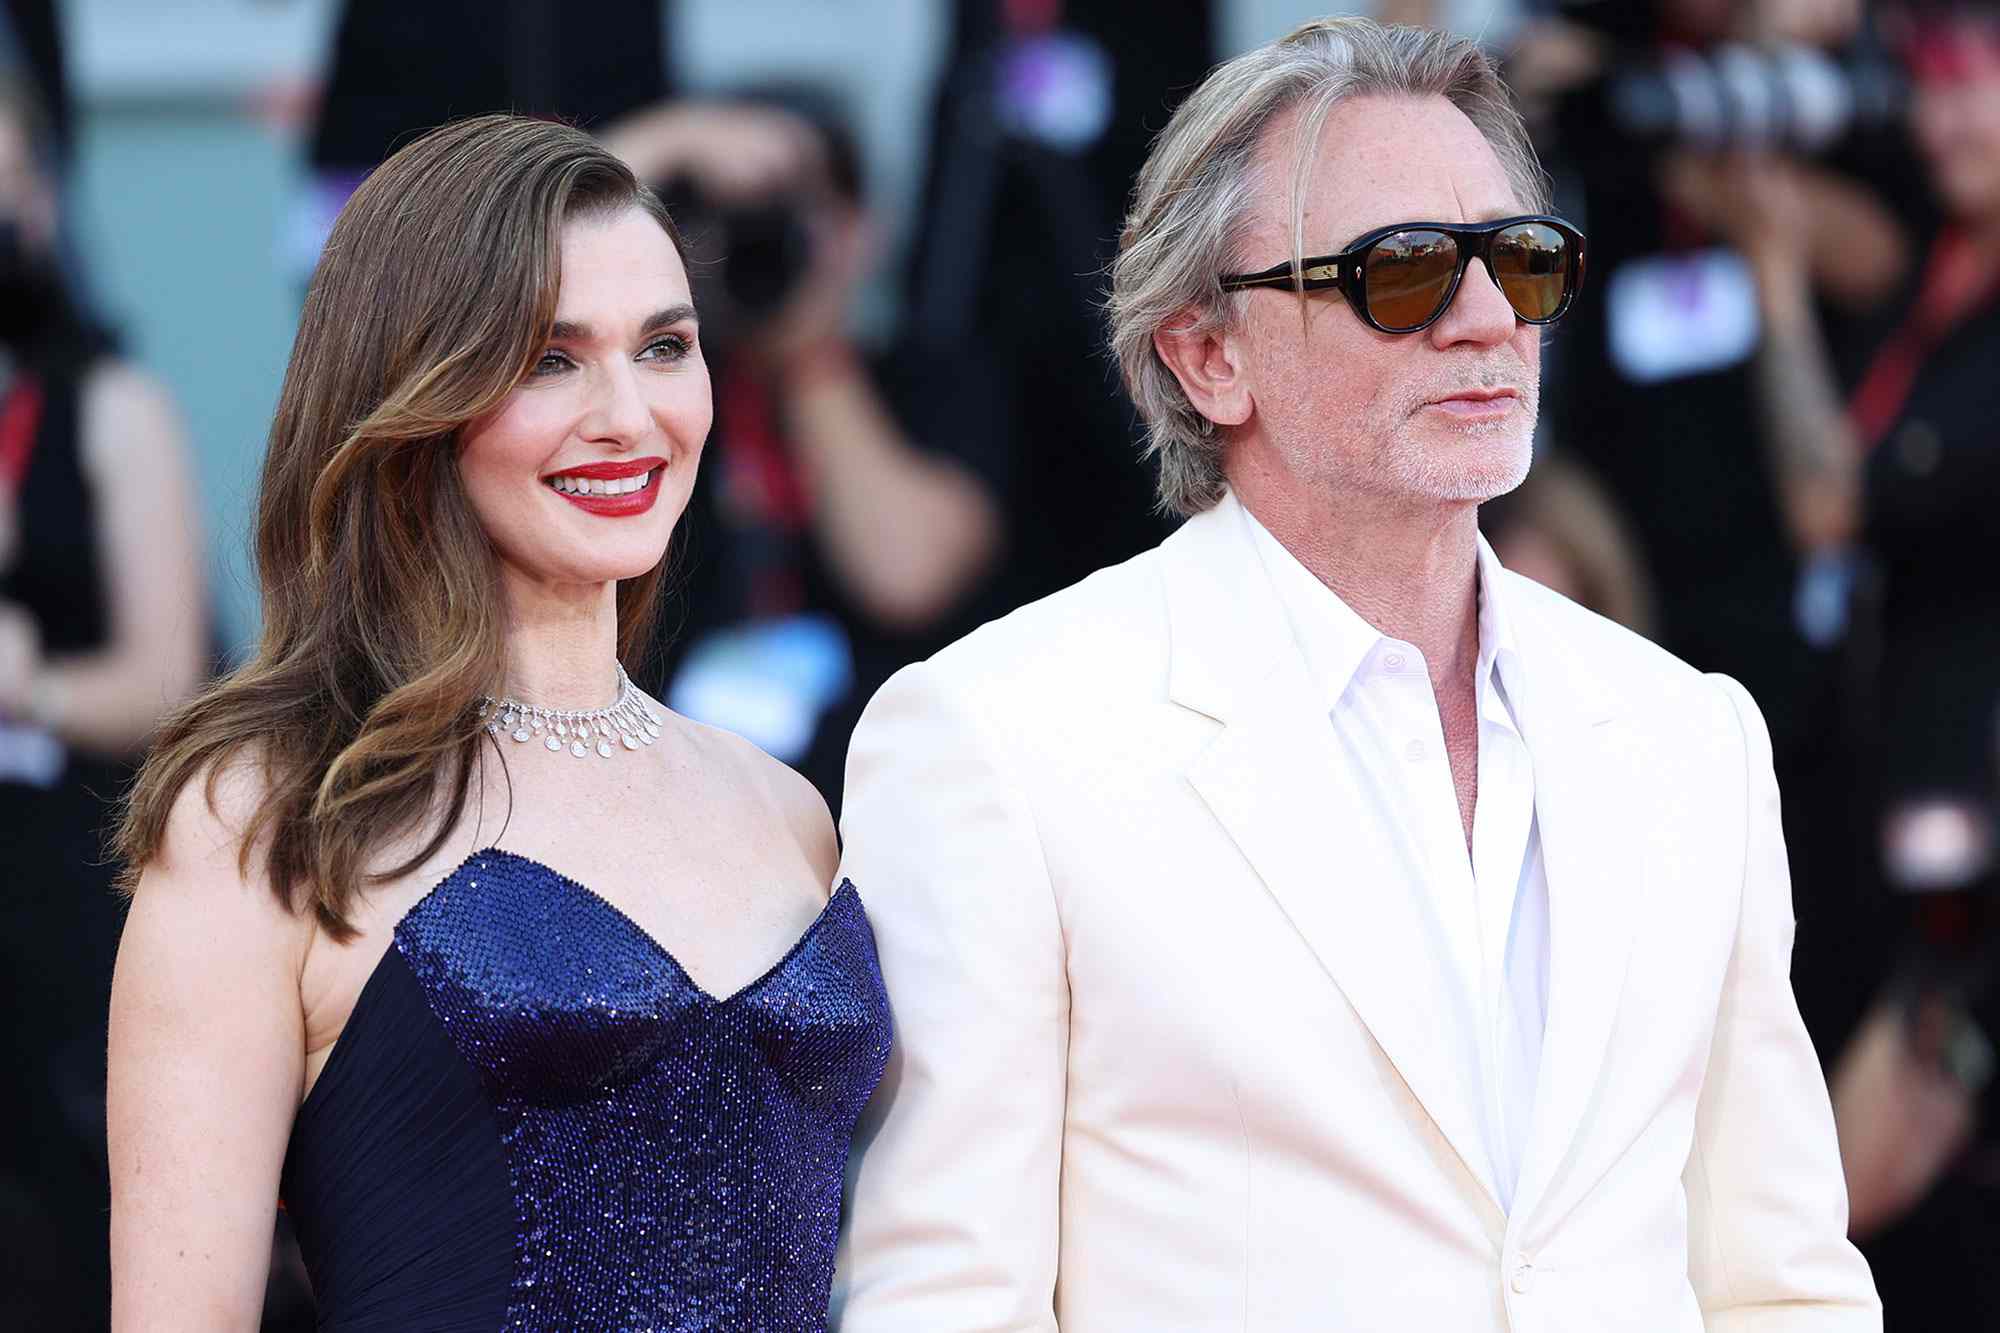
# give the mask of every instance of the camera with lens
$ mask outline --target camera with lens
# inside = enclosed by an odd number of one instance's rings
[[[1679,51],[1657,58],[1614,63],[1601,77],[1566,94],[1556,108],[1557,131],[1578,148],[1612,151],[1653,150],[1682,146],[1703,149],[1772,149],[1804,154],[1823,154],[1852,137],[1891,128],[1902,122],[1907,102],[1907,84],[1899,69],[1879,52],[1858,48],[1836,54],[1797,44],[1762,46],[1727,43],[1702,51]]]
[[[721,96],[724,102],[782,113],[815,142],[810,164],[787,179],[751,194],[719,193],[693,172],[679,172],[652,184],[685,239],[706,337],[724,342],[754,337],[785,309],[824,258],[820,249],[827,209],[859,209],[863,202],[862,157],[849,116],[838,97],[815,85],[783,82],[736,89]]]
[[[747,200],[721,200],[711,197],[692,178],[681,175],[655,186],[686,240],[693,263],[691,275],[707,321],[731,335],[756,328],[781,309],[811,269],[814,260],[813,239],[805,200],[783,192]]]
[[[1574,152],[1642,155],[1682,147],[1706,150],[1752,149],[1823,155],[1853,139],[1900,126],[1908,104],[1908,80],[1865,22],[1836,51],[1798,42],[1749,43],[1732,39],[1728,11],[1711,4],[1683,4],[1668,0],[1557,0],[1556,11],[1564,24],[1594,36],[1607,50],[1597,75],[1562,92],[1554,109],[1555,127]],[[1661,40],[1666,33],[1679,34],[1673,46]]]

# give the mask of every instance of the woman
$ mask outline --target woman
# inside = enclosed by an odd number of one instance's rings
[[[105,1011],[119,912],[103,850],[110,798],[130,779],[132,760],[163,713],[192,694],[203,675],[206,631],[198,527],[179,415],[163,387],[119,353],[74,302],[58,261],[61,225],[55,132],[44,107],[24,86],[0,73],[0,868],[0,1003],[10,1055],[1,1098],[16,1128],[0,1142],[0,1247],[15,1258],[16,1281],[0,1285],[0,1327],[102,1328],[108,1300],[103,1133]]]
[[[324,1329],[814,1328],[823,1325],[848,1137],[887,1060],[888,1014],[867,922],[851,885],[825,896],[837,859],[826,809],[804,781],[734,737],[680,720],[630,685],[619,659],[644,637],[670,535],[687,502],[712,410],[686,273],[670,219],[620,162],[578,131],[497,115],[465,121],[416,140],[377,170],[342,210],[309,292],[269,443],[257,524],[264,634],[253,661],[170,722],[140,778],[121,839],[136,882],[113,991],[110,1111],[114,1324],[135,1329],[250,1327],[256,1317],[273,1203],[282,1192],[313,1276]]]

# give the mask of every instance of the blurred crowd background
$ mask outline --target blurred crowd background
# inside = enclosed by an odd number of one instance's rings
[[[107,813],[158,715],[245,651],[257,612],[246,548],[259,460],[305,282],[340,201],[397,144],[452,117],[501,108],[569,118],[602,134],[667,198],[690,239],[719,416],[678,546],[666,634],[636,677],[679,709],[742,732],[814,778],[838,813],[844,744],[868,694],[902,662],[1164,536],[1132,414],[1104,354],[1100,301],[1130,179],[1174,103],[1213,63],[1326,10],[1311,0],[135,0],[0,0],[0,908],[9,1110],[0,1161],[0,1327],[81,1330],[106,1324],[103,1021],[119,917],[100,843]],[[1504,561],[1751,688],[1772,726],[1799,916],[1794,982],[1832,1086],[1857,1239],[1873,1262],[1893,1330],[2000,1330],[2000,1123],[1993,1114],[1995,794],[2000,775],[2000,91],[2000,0],[1382,0],[1344,10],[1460,29],[1506,62],[1566,214],[1591,238],[1587,292],[1550,341],[1535,475],[1482,518]],[[311,1328],[311,1300],[279,1220],[266,1327]]]

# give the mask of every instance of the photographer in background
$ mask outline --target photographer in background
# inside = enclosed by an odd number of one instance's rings
[[[1758,386],[1766,328],[1751,261],[1719,215],[1730,203],[1714,167],[1752,149],[1784,166],[1806,199],[1794,236],[1809,302],[1856,312],[1893,291],[1911,264],[1905,228],[1891,204],[1909,195],[1897,71],[1873,40],[1857,0],[1575,0],[1556,6],[1565,17],[1524,29],[1510,76],[1537,122],[1537,145],[1591,236],[1593,290],[1552,342],[1543,418],[1556,445],[1591,469],[1629,520],[1654,588],[1658,640],[1696,666],[1735,675],[1765,709],[1781,786],[1799,922],[1793,976],[1803,1015],[1823,1056],[1838,1052],[1863,1018],[1882,967],[1871,819],[1855,777],[1866,761],[1840,600],[1795,534],[1824,516],[1802,513],[1773,456]]]
[[[878,229],[865,204],[860,157],[851,133],[825,96],[794,89],[714,103],[668,104],[609,128],[605,140],[660,190],[689,240],[705,350],[715,377],[717,416],[691,512],[665,698],[678,711],[738,731],[802,770],[838,808],[847,737],[865,699],[896,669],[949,639],[1002,552],[999,495],[1006,466],[972,424],[989,407],[950,389],[958,377],[919,346],[904,344],[879,357],[866,356],[845,333],[848,312],[877,255]]]
[[[133,758],[161,716],[194,689],[205,667],[205,620],[197,525],[181,426],[163,388],[115,353],[108,338],[79,313],[56,260],[59,223],[52,129],[29,90],[0,76],[0,878],[1,1004],[7,1031],[6,1092],[11,1132],[0,1139],[0,1252],[9,1268],[0,1283],[0,1327],[87,1328],[102,1326],[108,1306],[107,1185],[103,1132],[105,1024],[118,917],[102,834]]]
[[[1859,4],[1789,0],[1661,0],[1615,5],[1601,2],[1558,5],[1565,18],[1525,29],[1510,66],[1562,192],[1578,194],[1593,239],[1592,270],[1602,298],[1586,304],[1554,346],[1563,388],[1550,395],[1550,429],[1600,476],[1635,526],[1647,565],[1657,577],[1662,643],[1695,664],[1737,675],[1766,709],[1781,756],[1821,729],[1823,698],[1801,683],[1825,676],[1827,663],[1794,620],[1799,559],[1789,538],[1783,495],[1764,468],[1752,375],[1760,330],[1754,278],[1743,255],[1717,230],[1706,200],[1690,187],[1690,164],[1747,142],[1785,152],[1810,200],[1803,251],[1816,298],[1861,305],[1890,291],[1908,263],[1901,229],[1874,187],[1877,102],[1850,73],[1856,61],[1820,52],[1858,39]],[[1836,84],[1820,119],[1785,83],[1802,61]]]
[[[1823,560],[1872,565],[1879,594],[1856,602],[1856,625],[1873,645],[1877,815],[1870,821],[1886,883],[1906,905],[1902,947],[1891,978],[1832,1080],[1858,1235],[1876,1234],[1870,1253],[1891,1309],[1896,1286],[1939,1315],[2000,1307],[1992,1256],[2000,1247],[2000,1153],[1975,1139],[1981,1089],[1991,1084],[1995,1022],[1995,798],[2000,779],[2000,586],[1994,578],[1993,524],[2000,503],[2000,151],[2000,4],[1897,4],[1883,18],[1914,80],[1909,129],[1927,178],[1929,219],[1910,276],[1878,310],[1844,366],[1812,300],[1803,245],[1813,201],[1787,163],[1748,157],[1717,165],[1716,218],[1749,257],[1767,330],[1758,379],[1779,475],[1799,541]]]

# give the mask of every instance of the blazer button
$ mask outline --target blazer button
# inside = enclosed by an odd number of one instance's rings
[[[1511,1287],[1515,1293],[1524,1295],[1530,1292],[1534,1284],[1535,1270],[1529,1261],[1522,1259],[1517,1264],[1511,1277]]]

